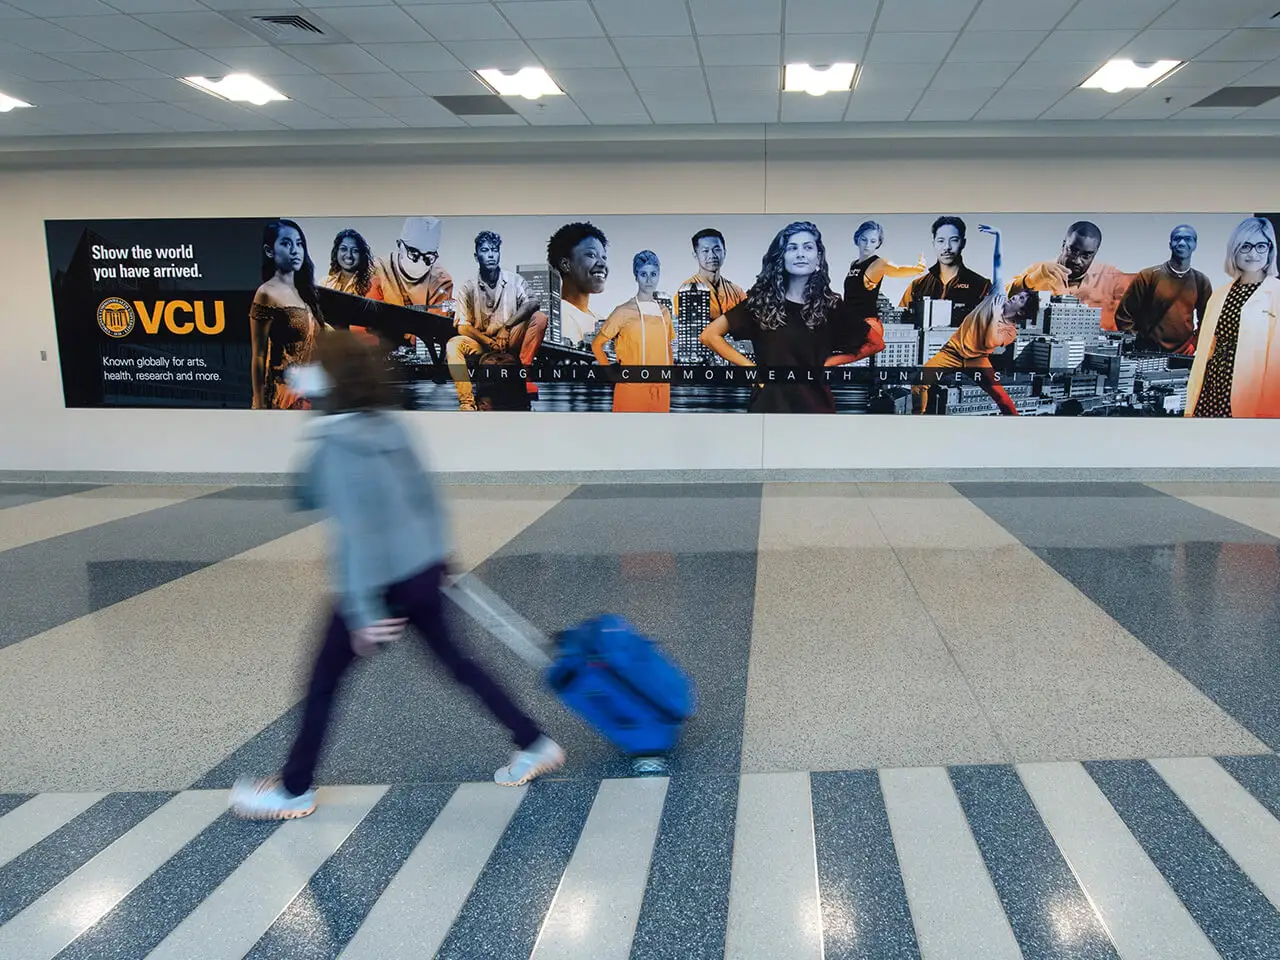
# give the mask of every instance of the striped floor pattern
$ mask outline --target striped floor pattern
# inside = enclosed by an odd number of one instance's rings
[[[160,960],[456,958],[460,960],[678,958],[822,960],[904,958],[1103,960],[1277,960],[1280,948],[1280,758],[1265,756],[694,777],[547,781],[514,791],[486,784],[323,787],[317,814],[288,824],[246,822],[225,813],[226,792],[0,795],[0,960],[155,958]]]

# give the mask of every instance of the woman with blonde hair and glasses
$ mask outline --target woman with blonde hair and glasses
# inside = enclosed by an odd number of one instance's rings
[[[1199,334],[1188,386],[1186,416],[1201,418],[1280,418],[1280,337],[1276,328],[1280,313],[1280,281],[1277,277],[1277,237],[1271,221],[1257,217],[1244,220],[1235,230],[1228,244],[1225,270],[1232,282],[1213,291]]]

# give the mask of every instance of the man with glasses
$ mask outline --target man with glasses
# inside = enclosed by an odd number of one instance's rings
[[[1102,310],[1101,329],[1108,331],[1116,331],[1116,309],[1133,276],[1109,264],[1096,260],[1103,238],[1102,231],[1096,223],[1081,220],[1069,225],[1057,260],[1034,264],[1012,282],[1009,291],[1010,297],[1023,290],[1032,290],[1057,296],[1071,295],[1087,306]]]
[[[381,288],[383,301],[408,307],[415,307],[440,317],[450,318],[453,310],[453,278],[438,262],[441,233],[441,220],[433,217],[410,217],[405,220],[395,249],[390,255],[379,260],[377,274]]]
[[[1128,288],[1116,311],[1116,328],[1136,335],[1135,347],[1140,351],[1194,355],[1198,325],[1203,320],[1213,290],[1210,278],[1190,265],[1198,244],[1198,233],[1192,226],[1184,224],[1174,228],[1169,240],[1170,258],[1163,264],[1141,270]]]

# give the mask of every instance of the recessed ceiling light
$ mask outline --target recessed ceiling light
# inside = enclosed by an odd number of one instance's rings
[[[785,69],[784,90],[790,92],[806,92],[814,96],[820,96],[830,92],[843,92],[851,89],[856,70],[856,63],[839,62],[822,69],[814,68],[808,64],[798,63],[788,64]]]
[[[6,113],[18,108],[31,108],[33,105],[29,103],[6,95],[0,92],[0,113]]]
[[[481,69],[476,73],[501,96],[520,96],[530,100],[535,100],[545,95],[553,96],[564,94],[543,68],[526,67],[513,74],[506,74],[496,69]]]
[[[1082,84],[1082,88],[1091,89],[1101,89],[1110,93],[1117,93],[1130,89],[1145,89],[1165,77],[1182,63],[1177,60],[1161,60],[1146,66],[1141,66],[1128,59],[1110,61]]]
[[[218,81],[196,76],[182,78],[185,83],[226,100],[238,102],[246,102],[259,106],[275,101],[287,101],[289,98],[262,81],[248,74],[230,74]]]

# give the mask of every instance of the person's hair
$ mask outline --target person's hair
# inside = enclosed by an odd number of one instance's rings
[[[962,241],[966,240],[967,236],[967,227],[965,222],[962,218],[952,215],[944,215],[939,217],[932,223],[931,236],[936,236],[939,230],[944,226],[953,226],[958,230],[959,236]]]
[[[1074,222],[1067,230],[1066,237],[1077,236],[1083,239],[1096,239],[1100,245],[1103,237],[1101,229],[1098,225],[1090,221],[1082,221]]]
[[[490,230],[484,230],[477,234],[474,240],[474,249],[477,254],[481,246],[485,244],[491,245],[500,249],[502,244],[502,237],[497,233]]]
[[[604,233],[597,227],[589,222],[572,222],[561,227],[550,237],[547,247],[547,260],[550,267],[560,273],[559,260],[570,258],[575,248],[584,241],[593,238],[599,240],[602,245],[607,247],[608,242]]]
[[[1028,288],[1024,288],[1020,292],[1025,292],[1027,296],[1026,303],[1019,313],[1020,318],[1029,321],[1035,319],[1038,315],[1040,303],[1040,295],[1038,291]]]
[[[704,239],[717,239],[722,246],[727,246],[724,235],[719,230],[712,228],[704,228],[693,235],[691,239],[691,244],[694,251],[697,251],[700,241]]]
[[[879,222],[872,220],[868,220],[860,224],[854,233],[853,238],[855,245],[859,242],[866,233],[873,232],[878,233],[883,240],[884,236],[884,228]]]
[[[660,261],[658,256],[655,252],[646,249],[639,252],[633,257],[632,265],[633,271],[633,276],[637,276],[641,268],[648,263],[660,269]]]
[[[303,302],[309,307],[318,322],[323,322],[321,310],[316,289],[314,264],[311,258],[305,235],[298,223],[290,219],[278,218],[267,223],[263,230],[262,248],[261,278],[263,282],[270,280],[277,272],[274,254],[267,254],[267,247],[272,249],[283,228],[291,228],[297,232],[304,248],[304,258],[302,266],[294,274],[294,286]]]
[[[779,231],[762,259],[761,270],[755,282],[748,292],[747,298],[753,317],[762,329],[773,330],[786,325],[785,309],[788,280],[785,268],[784,255],[788,243],[796,234],[809,233],[815,238],[819,259],[818,269],[808,278],[801,310],[806,326],[813,330],[823,325],[839,303],[839,298],[831,291],[825,247],[819,229],[811,221],[796,221]]]
[[[1270,244],[1270,251],[1264,276],[1269,277],[1277,277],[1277,239],[1274,225],[1267,218],[1251,217],[1241,222],[1233,232],[1228,242],[1224,271],[1234,279],[1240,279],[1242,272],[1236,264],[1236,258],[1242,244],[1259,235]]]
[[[349,228],[341,231],[335,236],[331,252],[330,265],[330,273],[336,275],[342,271],[338,261],[338,251],[344,240],[351,239],[356,245],[359,261],[355,273],[356,282],[355,287],[358,294],[366,295],[372,284],[374,267],[372,251],[368,243],[358,231]]]
[[[348,329],[325,330],[317,337],[317,354],[319,363],[331,382],[331,387],[325,405],[330,412],[367,411],[394,407],[396,402],[391,383],[389,362],[381,344],[369,341]]]

